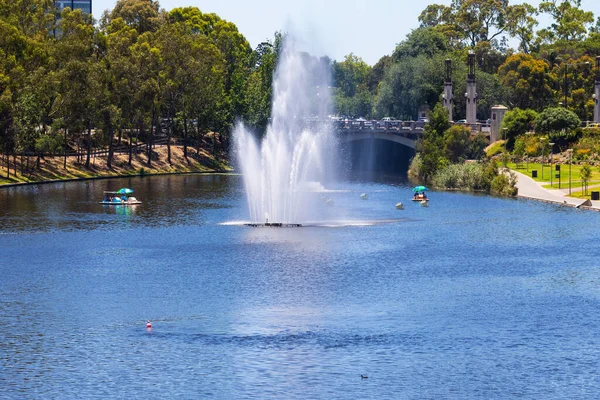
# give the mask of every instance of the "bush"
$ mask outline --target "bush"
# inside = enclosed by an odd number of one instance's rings
[[[516,184],[517,179],[515,174],[511,171],[504,173],[500,173],[492,180],[491,184],[490,193],[501,196],[516,196],[518,191]]]
[[[468,163],[464,164],[452,164],[438,171],[435,175],[432,182],[434,187],[448,189],[468,190],[472,191],[479,190],[486,190],[489,186],[486,182],[486,177],[485,164],[477,163]]]

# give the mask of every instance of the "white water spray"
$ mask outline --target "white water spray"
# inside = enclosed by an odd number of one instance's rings
[[[300,223],[318,218],[324,207],[319,207],[318,196],[314,193],[319,191],[327,177],[333,176],[334,160],[332,156],[334,150],[331,124],[325,123],[329,99],[329,68],[306,54],[294,51],[293,44],[285,39],[274,78],[273,89],[272,117],[265,136],[260,146],[243,124],[238,124],[234,131],[237,158],[244,180],[251,220],[257,223],[267,222],[280,223]]]

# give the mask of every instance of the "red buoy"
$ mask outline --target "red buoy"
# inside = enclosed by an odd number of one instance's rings
[[[147,329],[148,328],[151,328],[152,326],[152,324],[150,320],[148,320],[146,324]]]

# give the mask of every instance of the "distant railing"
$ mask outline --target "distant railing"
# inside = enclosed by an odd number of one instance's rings
[[[385,132],[392,133],[403,133],[415,135],[422,134],[428,121],[413,121],[391,120],[363,120],[346,119],[342,120],[333,120],[334,127],[341,133],[345,133],[367,131]],[[467,123],[459,122],[452,123],[462,125],[470,128],[473,133],[480,133],[489,134],[490,130],[490,124],[486,122]]]

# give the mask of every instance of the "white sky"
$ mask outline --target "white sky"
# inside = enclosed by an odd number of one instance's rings
[[[257,0],[159,0],[161,7],[167,10],[177,7],[194,6],[207,13],[214,12],[224,19],[233,22],[254,48],[261,42],[272,38],[276,31],[288,32],[301,39],[304,49],[315,55],[327,55],[333,59],[340,61],[351,52],[365,60],[368,64],[373,65],[384,55],[392,53],[397,43],[401,42],[411,30],[418,27],[418,16],[428,4],[436,3],[449,5],[452,0]],[[103,11],[114,7],[116,0],[93,0],[93,14],[98,20]],[[596,17],[600,15],[600,0],[582,0],[582,8],[587,11],[592,11]],[[538,29],[549,24],[548,17],[538,17],[540,24]],[[541,0],[529,0],[530,5],[537,6]],[[526,0],[511,0],[511,4],[520,4]]]

